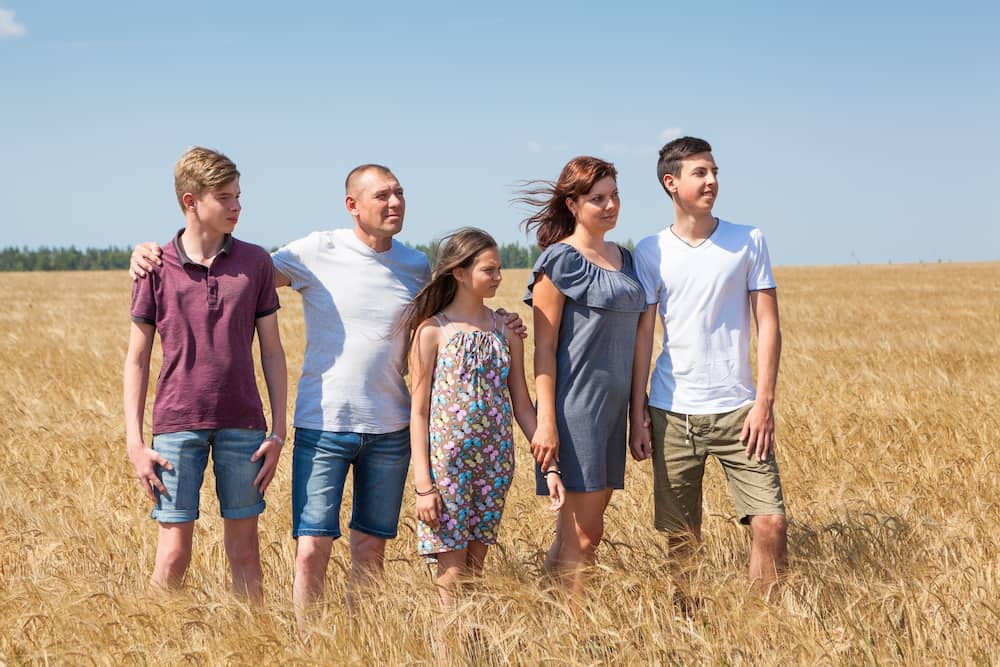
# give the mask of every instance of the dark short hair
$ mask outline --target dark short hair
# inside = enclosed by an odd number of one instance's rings
[[[345,180],[345,192],[350,193],[352,181],[357,177],[369,171],[376,171],[384,175],[392,175],[392,171],[384,165],[372,163],[368,163],[357,166],[350,171]]]
[[[657,175],[660,184],[666,192],[666,187],[663,181],[666,174],[670,174],[676,177],[680,175],[681,166],[683,160],[695,154],[712,151],[711,145],[703,139],[686,136],[670,141],[661,148],[657,165]],[[668,196],[673,196],[667,191]]]

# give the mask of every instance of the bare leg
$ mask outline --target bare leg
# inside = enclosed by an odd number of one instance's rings
[[[749,567],[749,577],[755,589],[767,598],[787,566],[787,521],[783,515],[758,515],[751,518],[752,544]]]
[[[468,575],[471,577],[481,577],[487,552],[489,547],[482,543],[474,540],[469,542],[467,549],[467,555],[466,562]]]
[[[435,580],[439,592],[441,610],[446,612],[452,609],[454,605],[456,588],[460,581],[468,572],[467,560],[468,549],[436,554],[438,562],[437,574]]]
[[[603,536],[604,520],[604,512],[611,497],[612,488],[600,491],[581,493],[567,492],[564,506],[559,511],[557,539],[560,545],[556,562],[563,583],[577,601],[582,601],[585,591],[587,570],[595,561],[597,548]]]
[[[347,592],[348,608],[353,609],[357,601],[356,596],[375,580],[381,578],[383,573],[384,553],[387,540],[382,538],[366,534],[353,529],[350,534],[351,568]]]
[[[159,535],[154,570],[150,580],[151,587],[163,589],[175,589],[180,586],[191,560],[192,544],[194,521],[179,523],[160,523]]]
[[[332,548],[333,538],[322,536],[299,536],[297,540],[296,547],[295,570],[293,582],[293,604],[300,634],[304,633],[308,616],[309,607],[322,598],[324,594],[326,573]]]
[[[224,544],[230,567],[232,582],[232,589],[235,595],[254,603],[260,603],[262,599],[262,575],[260,559],[258,533],[258,516],[239,519],[224,519]]]

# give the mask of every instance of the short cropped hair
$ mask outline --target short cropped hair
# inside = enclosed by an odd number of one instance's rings
[[[374,170],[379,172],[384,175],[391,176],[393,175],[392,171],[384,165],[372,163],[359,165],[350,171],[345,180],[345,192],[349,194],[350,192],[352,181],[357,177],[369,171]]]
[[[664,177],[668,174],[679,177],[683,160],[698,153],[711,152],[712,148],[708,142],[699,138],[686,136],[670,141],[661,148],[657,165],[657,175],[660,184],[672,199],[672,196],[664,183]]]
[[[239,172],[234,162],[225,155],[221,153],[207,148],[195,146],[186,151],[177,162],[175,168],[175,189],[180,207],[184,211],[183,195],[188,192],[197,197],[205,192],[224,186],[240,176]]]

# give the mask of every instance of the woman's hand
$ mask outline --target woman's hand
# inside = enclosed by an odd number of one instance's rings
[[[554,464],[558,463],[559,445],[558,435],[554,426],[549,427],[539,424],[535,431],[531,440],[531,453],[536,462],[543,471],[550,469]]]

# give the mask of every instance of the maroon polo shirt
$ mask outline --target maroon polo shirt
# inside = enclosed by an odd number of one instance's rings
[[[183,229],[163,249],[161,266],[155,266],[148,276],[133,282],[131,316],[133,321],[155,325],[161,340],[163,360],[153,405],[153,434],[198,429],[237,428],[265,429],[266,425],[255,377],[252,349],[256,319],[274,313],[280,307],[274,284],[274,267],[269,253],[259,246],[243,242],[227,235],[223,248],[208,267],[190,261],[178,240]]]

